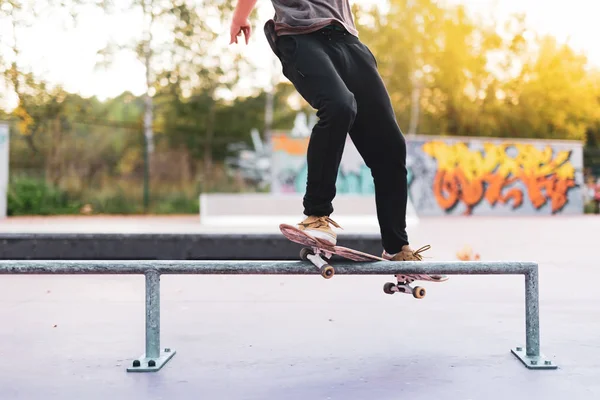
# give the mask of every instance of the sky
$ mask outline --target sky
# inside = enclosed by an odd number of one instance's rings
[[[86,97],[95,95],[101,100],[118,95],[126,90],[138,95],[145,92],[144,67],[131,55],[121,55],[108,70],[99,70],[95,68],[97,50],[103,47],[110,37],[124,42],[138,34],[142,22],[135,14],[116,16],[109,18],[92,11],[82,14],[78,27],[67,27],[57,26],[55,18],[48,17],[38,20],[21,35],[22,64],[49,82],[62,84],[66,90],[78,93]],[[592,64],[600,67],[600,47],[597,43],[600,33],[597,17],[600,13],[600,0],[444,0],[449,3],[463,3],[469,12],[503,18],[512,13],[521,12],[526,14],[528,24],[535,32],[554,35],[561,42],[567,42],[577,51],[585,52]],[[249,45],[237,44],[235,50],[247,56],[259,71],[244,80],[241,95],[248,94],[255,88],[268,86],[273,72],[278,79],[283,79],[262,31],[263,23],[273,15],[272,3],[267,0],[258,0],[259,22],[254,28],[254,34]],[[228,25],[219,39],[224,47],[229,44]],[[361,3],[377,4],[382,0],[361,0]],[[11,107],[11,98],[4,98],[5,106]],[[0,24],[0,35],[9,33]]]

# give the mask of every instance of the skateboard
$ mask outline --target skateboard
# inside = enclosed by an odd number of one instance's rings
[[[328,263],[333,254],[355,261],[388,261],[386,259],[356,250],[341,246],[331,244],[321,239],[312,236],[301,230],[296,227],[286,224],[280,224],[280,230],[285,237],[291,241],[308,247],[303,247],[300,252],[300,260],[309,261],[318,268],[321,274],[325,279],[329,279],[333,277],[335,273],[335,268]],[[417,280],[436,282],[442,282],[448,279],[447,277],[440,277],[425,275],[406,275],[396,274],[397,283],[388,282],[384,284],[383,291],[387,294],[402,293],[407,294],[411,294],[418,299],[422,299],[426,294],[425,288],[418,286],[414,287],[410,285]]]

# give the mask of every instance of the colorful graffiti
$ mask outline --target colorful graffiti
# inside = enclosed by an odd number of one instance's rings
[[[346,171],[342,167],[338,172],[336,183],[336,194],[355,194],[370,195],[375,193],[373,180],[370,169],[365,165],[360,167],[360,171]],[[282,185],[281,188],[283,193],[301,193],[305,190],[308,173],[307,165],[305,164],[299,169],[289,169],[279,173],[279,179]]]
[[[581,214],[583,210],[582,174],[583,166],[582,144],[578,142],[541,141],[522,141],[495,139],[466,139],[425,136],[407,138],[407,160],[409,188],[409,198],[419,215],[524,215]],[[272,139],[272,191],[276,193],[288,192],[303,193],[306,185],[306,151],[309,138],[295,138],[280,134]],[[374,188],[372,176],[352,142],[348,139],[343,155],[336,185],[338,194],[355,194],[374,195]]]
[[[308,171],[306,161],[306,154],[309,138],[296,138],[282,135],[272,136],[271,142],[273,153],[273,170],[274,179],[271,190],[278,193],[301,193],[305,191]],[[336,194],[354,194],[371,195],[375,193],[373,180],[370,169],[366,166],[352,142],[348,140],[345,146],[345,150],[340,165],[336,182]]]
[[[275,135],[270,139],[273,153],[282,152],[291,156],[304,156],[307,151],[309,142],[308,138],[294,138],[283,135]]]
[[[522,206],[524,199],[524,190],[517,187],[507,188],[514,183],[521,180],[526,189],[526,193],[533,207],[538,209],[550,202],[552,213],[557,213],[565,206],[568,200],[567,194],[569,189],[575,187],[575,169],[570,161],[571,150],[559,151],[555,154],[550,146],[546,146],[542,149],[537,148],[531,144],[483,143],[483,151],[473,150],[464,143],[447,144],[441,141],[431,141],[423,145],[422,150],[437,161],[437,170],[433,184],[433,193],[440,207],[444,210],[452,209],[461,201],[466,207],[465,214],[470,215],[474,207],[485,200],[492,206],[498,203],[510,204],[514,210]]]

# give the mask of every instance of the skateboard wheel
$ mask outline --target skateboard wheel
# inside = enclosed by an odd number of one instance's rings
[[[307,261],[308,260],[307,256],[310,255],[314,255],[314,252],[309,248],[305,248],[307,247],[303,248],[302,248],[300,252],[300,256],[301,260]]]
[[[396,286],[394,283],[388,282],[386,284],[385,282],[383,289],[384,293],[392,295],[394,294],[394,291],[392,289]]]
[[[320,268],[321,274],[324,278],[329,279],[334,276],[335,271],[333,267],[329,265],[324,265],[321,269]]]
[[[421,299],[425,297],[426,293],[426,292],[425,288],[417,286],[417,287],[414,288],[413,292],[413,296],[418,299]]]

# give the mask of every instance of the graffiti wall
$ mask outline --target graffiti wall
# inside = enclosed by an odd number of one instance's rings
[[[429,136],[419,136],[407,139],[407,154],[409,194],[412,203],[419,215],[508,215],[515,214],[528,215],[583,214],[583,156],[581,143],[568,141],[516,140],[435,137]],[[272,191],[277,193],[288,192],[304,192],[306,183],[306,151],[309,138],[296,138],[279,134],[272,137]],[[350,139],[348,138],[338,176],[338,193],[373,195],[374,189],[371,174]]]
[[[272,159],[272,193],[303,193],[306,187],[307,173],[306,155],[308,143],[308,138],[302,137],[289,137],[285,135],[273,135],[271,139]],[[356,148],[350,139],[347,139],[338,174],[336,189],[338,194],[362,194],[369,195],[374,194],[373,180],[370,171],[366,166]]]
[[[410,194],[417,211],[424,215],[465,214],[469,215],[546,214],[583,214],[583,161],[582,144],[578,142],[538,141],[483,139],[420,138],[408,142],[409,153],[408,162],[413,174],[413,180],[410,185]]]

